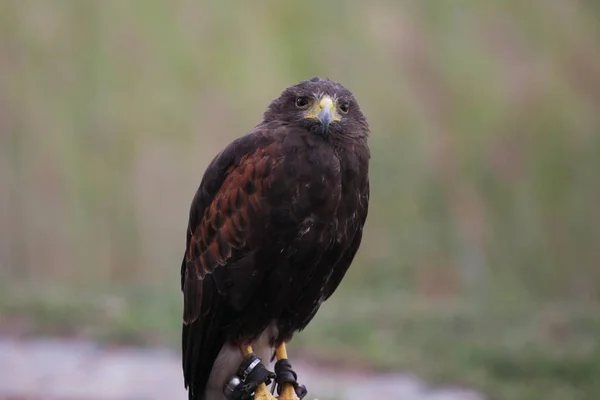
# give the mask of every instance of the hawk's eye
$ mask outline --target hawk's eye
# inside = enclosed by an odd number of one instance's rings
[[[297,97],[295,100],[295,106],[299,109],[305,109],[307,108],[309,104],[308,100],[304,97]]]
[[[348,113],[350,105],[346,102],[344,102],[339,105],[339,107],[340,111],[344,114]]]

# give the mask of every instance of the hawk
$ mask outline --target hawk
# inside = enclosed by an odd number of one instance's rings
[[[268,107],[260,124],[224,148],[209,164],[191,204],[184,257],[181,267],[181,286],[183,297],[182,359],[185,383],[190,400],[243,399],[275,399],[267,387],[273,378],[277,384],[280,400],[296,400],[304,394],[287,359],[286,344],[295,332],[303,330],[315,315],[323,301],[327,300],[337,288],[351,264],[360,245],[369,203],[369,126],[353,94],[340,84],[327,79],[313,78],[287,88]],[[264,366],[276,358],[275,374]]]

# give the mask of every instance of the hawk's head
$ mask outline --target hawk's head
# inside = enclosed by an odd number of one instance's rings
[[[284,90],[280,96],[271,103],[264,115],[264,122],[277,121],[287,122],[292,125],[300,126],[313,132],[325,136],[345,136],[359,138],[368,136],[369,130],[367,122],[359,107],[357,102],[352,93],[340,84],[327,79],[321,79],[317,77],[303,81]]]

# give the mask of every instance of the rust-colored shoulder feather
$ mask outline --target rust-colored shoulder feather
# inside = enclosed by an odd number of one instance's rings
[[[189,226],[192,233],[189,239],[185,262],[184,296],[184,323],[190,323],[209,310],[208,306],[202,307],[202,285],[206,274],[213,273],[216,268],[224,265],[235,255],[240,256],[252,250],[252,239],[256,237],[256,217],[265,215],[268,204],[260,200],[264,190],[271,180],[271,167],[277,158],[277,143],[273,142],[266,146],[251,150],[251,153],[242,155],[239,160],[226,169],[221,186],[212,199],[203,210],[198,210],[202,216],[197,226]],[[203,206],[192,204],[192,208]]]

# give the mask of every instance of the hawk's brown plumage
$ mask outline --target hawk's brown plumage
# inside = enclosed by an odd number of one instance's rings
[[[369,195],[368,166],[369,162],[368,125],[353,95],[341,85],[331,81],[314,78],[288,88],[268,108],[261,124],[226,147],[209,165],[191,205],[186,247],[181,273],[184,298],[183,353],[183,368],[190,399],[202,399],[214,362],[226,342],[238,344],[256,339],[267,327],[275,325],[277,334],[272,339],[274,345],[289,340],[295,331],[303,329],[315,314],[321,303],[331,295],[342,279],[359,247],[367,214]],[[331,108],[322,113],[324,105]]]

